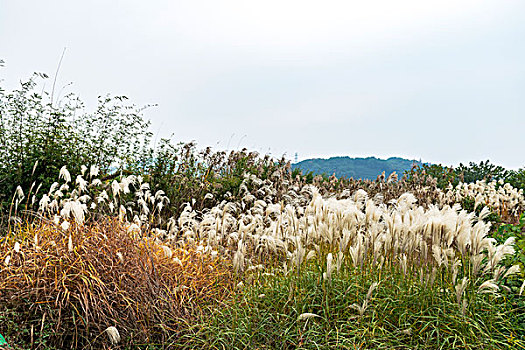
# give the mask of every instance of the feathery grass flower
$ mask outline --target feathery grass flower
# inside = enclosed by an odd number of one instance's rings
[[[317,317],[322,317],[318,315],[313,313],[302,313],[302,314],[298,316],[297,321],[298,322],[305,320],[309,320],[309,319]]]
[[[120,342],[121,338],[119,333],[116,327],[112,326],[109,326],[105,331],[107,334],[110,341],[113,345],[117,345]]]
[[[64,166],[60,169],[59,174],[59,179],[63,179],[67,182],[65,183],[71,182],[71,176],[69,172],[66,167],[67,166]]]

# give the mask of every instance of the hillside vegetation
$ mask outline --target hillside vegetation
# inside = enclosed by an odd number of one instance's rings
[[[404,174],[381,174],[372,181],[302,173],[284,159],[276,160],[247,150],[219,152],[209,149],[198,150],[195,144],[176,144],[166,139],[154,146],[140,110],[126,104],[126,98],[104,98],[95,113],[84,113],[73,97],[54,103],[31,82],[20,90],[0,93],[2,149],[10,155],[1,163],[2,209],[0,252],[0,332],[14,349],[166,349],[422,349],[525,348],[525,259],[523,171],[509,171],[485,162],[456,168],[429,165],[413,168]],[[99,139],[100,149],[91,145]]]
[[[413,166],[422,165],[419,161],[411,160],[396,157],[392,157],[385,160],[374,157],[361,158],[341,157],[331,157],[327,159],[307,159],[292,165],[292,169],[301,169],[304,173],[312,172],[317,175],[324,174],[328,176],[333,175],[340,177],[368,180],[373,180],[384,172],[387,177],[394,172],[401,174],[412,169]]]

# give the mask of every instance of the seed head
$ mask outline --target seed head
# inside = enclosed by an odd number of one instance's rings
[[[322,317],[318,315],[313,313],[303,313],[297,317],[297,322],[310,319],[311,318],[318,317]]]
[[[59,179],[64,179],[66,182],[67,183],[71,181],[71,176],[69,172],[66,167],[67,166],[63,166],[60,170],[59,175]]]
[[[120,339],[120,335],[116,327],[110,326],[105,331],[108,335],[110,342],[114,345],[118,344],[121,338]]]

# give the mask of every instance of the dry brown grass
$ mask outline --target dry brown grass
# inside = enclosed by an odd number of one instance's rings
[[[0,322],[0,331],[11,344],[24,344],[33,348],[104,348],[110,345],[104,330],[111,325],[119,330],[122,340],[120,344],[161,343],[184,332],[184,324],[197,316],[206,305],[219,301],[229,295],[234,280],[225,264],[190,249],[181,248],[168,250],[157,244],[150,238],[137,237],[129,233],[117,220],[106,220],[87,226],[81,227],[73,225],[67,233],[51,224],[26,225],[8,236],[0,245],[0,316],[9,322]],[[17,241],[21,248],[16,252]]]

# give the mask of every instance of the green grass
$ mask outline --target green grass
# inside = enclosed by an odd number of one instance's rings
[[[260,276],[252,286],[248,287],[225,307],[215,311],[212,318],[202,320],[192,334],[173,343],[181,347],[198,347],[214,349],[469,349],[477,348],[492,349],[516,349],[525,348],[525,325],[519,323],[516,314],[524,311],[513,309],[503,296],[479,295],[472,299],[464,317],[452,291],[442,290],[440,286],[426,288],[410,282],[395,274],[379,276],[373,275],[364,276],[356,271],[343,271],[330,282],[324,281],[321,273],[316,266],[310,265],[308,269],[297,275]],[[366,297],[370,283],[379,280],[380,284],[372,294],[368,307],[362,317],[352,306],[355,302],[361,305]],[[298,322],[298,316],[306,311],[320,316]]]

